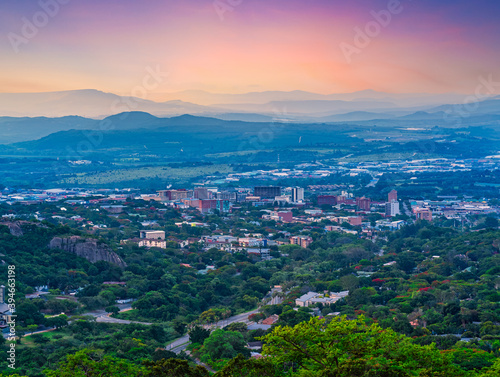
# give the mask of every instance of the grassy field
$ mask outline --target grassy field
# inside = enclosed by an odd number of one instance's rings
[[[179,168],[161,167],[136,167],[116,169],[103,172],[93,173],[78,173],[71,177],[59,181],[58,184],[85,185],[106,185],[115,183],[139,180],[148,180],[153,178],[157,178],[165,180],[180,181],[188,181],[199,176],[212,175],[217,173],[226,174],[233,172],[233,170],[228,164],[221,164],[217,165],[213,165],[194,167]]]
[[[40,334],[51,341],[71,338],[72,336],[68,335],[64,329],[57,329],[59,330],[54,330],[46,332],[26,335],[21,339],[21,344],[17,345],[17,348],[31,348],[37,346],[33,339],[32,335]]]

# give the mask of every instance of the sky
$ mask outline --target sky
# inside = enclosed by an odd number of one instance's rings
[[[35,92],[86,89],[96,89],[123,95],[145,92],[153,94],[190,90],[203,90],[219,93],[238,93],[272,90],[302,90],[324,94],[350,92],[368,89],[397,93],[423,92],[434,93],[473,93],[482,77],[491,77],[500,82],[500,2],[493,0],[466,1],[462,0],[388,0],[149,0],[3,0],[0,4],[0,92]]]

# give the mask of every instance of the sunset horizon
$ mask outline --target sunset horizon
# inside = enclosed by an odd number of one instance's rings
[[[0,52],[3,58],[0,64],[0,93],[46,92],[87,89],[126,95],[143,80],[148,68],[162,72],[166,78],[148,93],[171,93],[188,90],[203,90],[213,93],[236,93],[301,90],[319,94],[346,93],[367,90],[395,93],[448,93],[473,94],[480,78],[500,75],[498,64],[500,52],[492,46],[498,45],[500,32],[493,16],[500,5],[491,1],[469,4],[465,2],[395,1],[382,2],[360,1],[354,4],[326,1],[304,4],[299,1],[277,1],[271,4],[260,1],[199,1],[175,3],[154,1],[146,4],[138,4],[132,1],[88,2],[49,0],[34,2],[23,0],[11,6],[0,15]]]

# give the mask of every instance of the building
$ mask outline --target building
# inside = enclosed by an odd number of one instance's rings
[[[198,187],[194,189],[193,197],[197,199],[209,199],[209,192],[207,188],[199,187]]]
[[[360,197],[362,198],[356,198],[356,203],[358,210],[363,211],[370,211],[371,205],[371,201],[370,199],[365,197]]]
[[[388,193],[388,201],[389,203],[393,201],[397,201],[398,199],[397,195],[397,191],[395,190],[393,190]]]
[[[259,186],[254,188],[254,196],[258,196],[262,199],[273,199],[277,196],[281,196],[281,187],[275,186]]]
[[[140,238],[143,239],[150,239],[161,240],[165,240],[165,231],[151,230],[141,230],[140,233]]]
[[[389,217],[392,217],[400,214],[399,202],[397,201],[393,201],[385,203],[385,215]]]
[[[269,317],[263,320],[262,323],[262,324],[267,325],[272,325],[278,321],[279,320],[279,316],[275,314],[274,314]]]
[[[231,204],[228,200],[208,199],[197,199],[189,198],[187,199],[182,199],[182,203],[187,206],[194,208],[198,210],[202,213],[207,213],[215,211],[213,210],[218,210],[221,212],[229,212]]]
[[[290,238],[290,244],[293,244],[301,246],[303,248],[307,248],[313,241],[313,239],[309,236],[294,236]]]
[[[267,239],[257,238],[246,237],[244,238],[239,238],[238,241],[239,246],[244,247],[267,247]]]
[[[174,201],[179,200],[190,197],[190,191],[184,190],[186,189],[182,189],[180,190],[162,190],[158,191],[159,196],[161,201]]]
[[[292,222],[293,220],[293,216],[292,212],[288,211],[287,212],[281,211],[273,211],[268,214],[262,216],[263,219],[279,221],[277,222]]]
[[[213,193],[213,195],[216,199],[223,200],[227,200],[233,202],[244,201],[244,197],[238,196],[239,193],[235,192],[226,191],[223,191],[219,192]],[[240,198],[241,200],[238,199]]]
[[[432,212],[430,209],[426,208],[415,207],[413,210],[414,213],[416,217],[416,220],[423,220],[432,221]]]
[[[340,224],[347,223],[351,225],[352,226],[361,226],[362,224],[362,217],[356,216],[343,216],[341,217],[334,217],[332,220]]]
[[[337,293],[331,292],[323,294],[314,292],[309,292],[305,294],[299,298],[295,300],[296,305],[300,307],[307,307],[315,304],[320,303],[324,305],[329,305],[334,303],[342,298],[346,297],[350,291],[343,291]]]
[[[325,205],[329,205],[333,206],[337,204],[337,197],[334,195],[321,195],[317,197],[317,205],[320,206]]]
[[[159,248],[166,249],[167,245],[167,241],[163,239],[145,238],[134,238],[132,239],[127,240],[123,240],[119,243],[124,244],[125,244],[130,242],[135,243],[140,247],[145,247],[149,248],[154,247]]]
[[[302,202],[304,201],[304,188],[298,187],[293,187],[292,190],[291,200],[293,203]]]

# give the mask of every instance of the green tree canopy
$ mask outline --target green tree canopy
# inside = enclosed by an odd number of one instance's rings
[[[460,368],[452,363],[448,355],[442,354],[434,345],[426,346],[413,345],[410,338],[396,333],[390,329],[384,330],[377,324],[366,325],[364,317],[353,320],[348,320],[344,317],[335,317],[329,323],[324,319],[312,318],[307,322],[303,322],[292,328],[287,326],[275,328],[272,333],[264,337],[263,353],[268,356],[274,365],[288,366],[292,369],[296,369],[298,376],[333,376],[337,377],[350,376],[365,377],[380,376],[388,377],[433,376],[461,376],[466,375]]]

